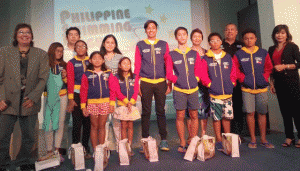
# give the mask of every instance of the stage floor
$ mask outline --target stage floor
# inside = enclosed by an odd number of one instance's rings
[[[132,158],[130,166],[119,166],[118,152],[112,151],[106,171],[113,170],[140,170],[184,170],[248,170],[254,171],[259,170],[300,170],[299,160],[300,162],[300,149],[298,149],[293,146],[289,148],[285,148],[281,147],[281,143],[283,142],[285,137],[283,133],[271,133],[266,136],[269,142],[275,144],[275,149],[267,149],[259,145],[257,149],[250,149],[246,146],[250,141],[250,137],[245,137],[246,142],[242,143],[240,147],[240,158],[232,158],[223,154],[222,152],[216,151],[215,157],[204,162],[198,161],[196,158],[192,163],[183,159],[184,154],[178,153],[177,149],[179,142],[174,118],[167,120],[168,140],[170,148],[170,152],[163,152],[159,151],[159,162],[151,163],[144,158],[144,155],[139,153],[141,134],[140,120],[134,123],[134,137],[133,150],[135,154]],[[45,146],[45,141],[42,129],[40,132],[39,145],[39,155],[43,155],[46,151]],[[74,170],[70,160],[65,156],[66,161],[62,165],[57,168],[46,170]],[[160,141],[156,121],[151,121],[151,136],[157,139],[158,144]],[[94,164],[93,159],[86,161],[86,169],[90,169],[93,170]],[[207,134],[214,136],[212,126],[210,119]],[[71,142],[71,136],[69,136],[69,142]],[[110,134],[110,139],[114,139],[113,138]],[[71,127],[68,132],[71,133]],[[258,142],[259,144],[259,137],[257,137]]]

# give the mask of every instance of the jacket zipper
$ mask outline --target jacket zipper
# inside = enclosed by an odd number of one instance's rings
[[[102,89],[101,78],[102,74],[101,73],[99,77],[100,87],[100,98],[102,98]]]
[[[251,59],[252,71],[254,82],[254,89],[256,89],[255,75],[254,67],[253,60],[253,56],[251,52]]]
[[[222,65],[221,58],[220,60],[220,65],[218,64],[219,65],[221,78],[222,86],[223,95],[225,95],[224,86],[222,74],[222,69],[221,71]]]
[[[129,85],[128,80],[129,79],[125,78],[126,83],[127,97],[128,101],[129,100],[128,97],[129,99],[128,93],[129,95]]]
[[[188,68],[187,61],[186,54],[183,54],[183,58],[184,58],[186,73],[187,81],[187,83],[190,90],[189,80],[188,78],[189,76]]]

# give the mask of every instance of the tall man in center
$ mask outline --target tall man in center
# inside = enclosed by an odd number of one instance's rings
[[[160,149],[164,151],[169,151],[167,140],[166,120],[165,111],[165,105],[166,95],[170,93],[170,89],[166,82],[166,61],[169,56],[169,47],[167,42],[157,39],[156,37],[158,25],[156,21],[149,20],[144,24],[144,28],[148,38],[137,43],[135,55],[135,69],[134,73],[139,77],[141,81],[140,86],[140,93],[142,105],[142,138],[147,138],[149,135],[150,117],[151,113],[152,99],[154,94],[156,112],[159,131],[160,137],[161,135]]]

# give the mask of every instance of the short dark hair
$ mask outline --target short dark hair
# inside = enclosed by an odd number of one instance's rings
[[[233,23],[228,23],[227,25],[226,23],[225,29],[226,31],[227,26],[232,25],[234,25],[236,29],[237,30],[238,30],[237,25]]]
[[[244,38],[244,36],[248,33],[253,33],[255,36],[256,38],[256,31],[255,30],[251,28],[248,28],[242,32],[242,38]]]
[[[66,37],[68,37],[69,32],[72,30],[76,30],[78,33],[80,37],[81,33],[79,29],[80,28],[75,27],[71,27],[67,29],[66,32]]]
[[[113,51],[114,53],[118,54],[122,54],[118,47],[117,39],[116,39],[114,35],[110,34],[108,35],[106,35],[102,41],[102,43],[100,48],[100,52],[101,56],[105,57],[104,56],[108,53],[107,52],[104,46],[106,40],[111,37],[112,38],[114,39],[116,45]]]
[[[186,31],[187,35],[188,34],[188,30],[184,27],[180,27],[176,28],[174,32],[175,37],[175,39],[179,30],[183,30]]]
[[[200,33],[202,36],[202,41],[203,39],[203,35],[202,31],[198,28],[197,28],[193,30],[192,31],[190,37],[191,41],[192,40],[192,36],[196,33]]]
[[[12,42],[13,46],[17,47],[16,46],[18,45],[17,36],[19,30],[23,28],[27,28],[29,29],[31,33],[32,39],[30,43],[30,46],[33,47],[34,43],[33,41],[32,41],[34,37],[33,38],[33,34],[32,29],[30,24],[23,23],[19,23],[19,25],[18,23],[16,27],[15,27],[13,39],[13,44]]]
[[[222,40],[222,38],[220,34],[215,32],[211,33],[208,37],[208,42],[210,42],[210,40],[213,36],[217,36],[221,39],[219,40]]]
[[[147,20],[145,24],[144,23],[144,27],[145,31],[150,23],[156,24],[155,25],[158,29],[158,25],[156,21],[152,20]]]
[[[282,30],[286,30],[285,31],[287,35],[287,43],[290,43],[292,40],[292,36],[287,25],[283,25],[284,24],[280,25],[277,25],[273,30],[272,35],[272,39],[275,45],[279,44],[278,43],[275,37],[276,34]]]

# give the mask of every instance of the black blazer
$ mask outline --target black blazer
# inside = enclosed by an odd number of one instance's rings
[[[282,53],[281,60],[281,64],[295,64],[297,69],[291,70],[286,70],[280,73],[284,73],[289,76],[298,76],[298,70],[300,67],[300,56],[299,47],[294,43],[287,43]],[[273,59],[273,55],[276,48],[275,44],[274,46],[271,46],[268,51],[270,56],[272,60],[273,66],[274,64]],[[276,75],[275,73],[276,73],[280,74],[277,72],[273,73]]]

